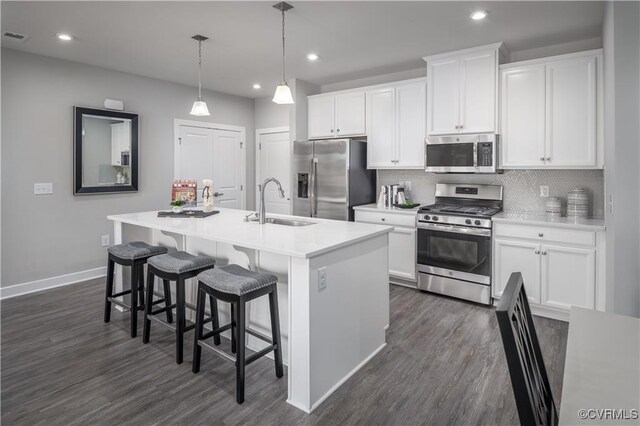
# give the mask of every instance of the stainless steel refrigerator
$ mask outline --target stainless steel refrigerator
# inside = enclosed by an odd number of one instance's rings
[[[366,139],[331,139],[327,140],[294,141],[293,156],[293,214],[301,216],[353,221],[354,215],[353,206],[376,202],[376,170],[367,170],[367,146]]]

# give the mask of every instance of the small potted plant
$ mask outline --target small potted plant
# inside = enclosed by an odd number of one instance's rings
[[[185,201],[181,200],[174,200],[170,202],[170,204],[172,207],[173,214],[174,213],[182,213],[183,209],[183,206],[186,204]]]

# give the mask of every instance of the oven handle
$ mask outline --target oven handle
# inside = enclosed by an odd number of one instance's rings
[[[418,222],[417,227],[418,229],[432,230],[446,232],[450,232],[462,234],[474,235],[490,237],[491,235],[491,229],[477,228],[454,225],[435,224],[433,223]]]

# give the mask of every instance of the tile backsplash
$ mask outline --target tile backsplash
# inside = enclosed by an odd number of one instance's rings
[[[602,170],[509,170],[501,174],[482,175],[448,174],[435,174],[417,170],[378,170],[378,184],[382,185],[410,181],[412,188],[409,192],[414,201],[427,204],[433,202],[436,183],[459,183],[504,185],[504,210],[510,212],[535,214],[545,212],[546,197],[539,197],[540,185],[549,185],[549,196],[562,198],[563,204],[563,209],[566,208],[566,195],[569,190],[577,188],[585,188],[591,197],[590,216],[601,219],[604,215],[604,179]]]

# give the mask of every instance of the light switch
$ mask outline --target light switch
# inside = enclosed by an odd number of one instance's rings
[[[53,192],[53,184],[51,183],[35,183],[34,186],[34,195],[43,195],[52,194]]]

